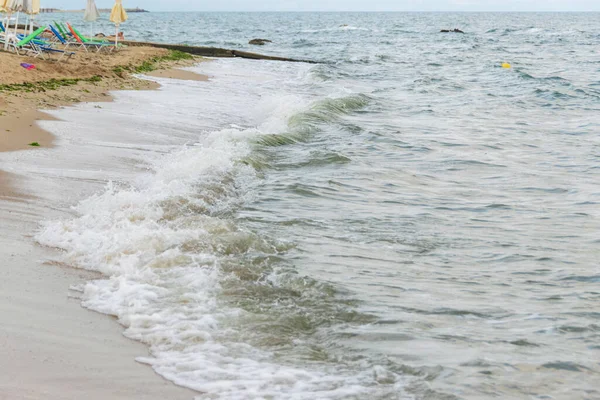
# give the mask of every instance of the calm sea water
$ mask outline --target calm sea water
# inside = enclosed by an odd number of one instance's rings
[[[135,13],[123,28],[126,38],[254,50],[271,54],[324,61],[319,66],[226,59],[201,64],[192,70],[212,76],[210,83],[163,80],[159,92],[122,92],[100,110],[89,104],[55,113],[66,122],[43,122],[63,140],[62,148],[76,145],[82,171],[92,171],[108,188],[94,187],[92,197],[83,196],[68,217],[45,222],[37,236],[39,243],[65,249],[63,261],[75,266],[100,271],[111,277],[81,287],[85,307],[118,316],[127,336],[148,344],[151,356],[140,359],[168,379],[201,392],[200,399],[599,399],[600,389],[600,14],[254,13]],[[255,36],[274,41],[261,49],[246,45]],[[77,24],[79,15],[42,15],[46,21],[68,18]],[[440,29],[461,28],[466,34],[441,34]],[[113,32],[106,20],[95,31]],[[89,132],[84,144],[75,132]],[[501,62],[511,62],[513,69],[501,69]]]

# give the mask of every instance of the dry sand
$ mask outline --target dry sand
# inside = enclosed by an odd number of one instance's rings
[[[126,66],[137,66],[150,59],[167,55],[169,50],[147,47],[128,47],[117,52],[105,54],[78,52],[76,56],[67,62],[48,61],[16,56],[10,53],[0,52],[0,118],[0,151],[14,151],[28,148],[30,143],[36,142],[47,147],[52,145],[52,136],[37,127],[34,121],[49,118],[38,110],[51,109],[85,101],[110,101],[109,90],[142,90],[155,89],[158,85],[153,82],[134,78],[125,73],[116,73],[116,68]],[[207,80],[208,77],[177,68],[193,65],[200,59],[161,63],[155,71],[146,74],[159,77],[189,80]],[[62,86],[55,90],[45,90],[43,86],[14,90],[2,90],[1,85],[29,84],[33,85],[51,80],[76,79],[85,80],[94,77],[101,77],[101,81],[80,81],[74,85]],[[24,62],[31,63],[37,67],[29,71],[19,65]]]
[[[37,58],[19,57],[7,52],[0,52],[0,84],[9,84],[46,81],[52,79],[85,78],[96,76],[110,77],[114,75],[114,68],[131,65],[136,66],[151,58],[167,55],[169,51],[164,49],[149,47],[137,47],[131,46],[112,53],[101,53],[78,51],[76,55],[67,61],[42,60]],[[27,70],[21,67],[20,63],[29,63],[35,65],[35,69]]]
[[[42,248],[34,244],[31,235],[49,211],[43,200],[27,194],[27,177],[0,171],[0,327],[0,400],[27,399],[77,400],[160,399],[192,399],[197,393],[171,384],[157,375],[148,367],[135,362],[135,357],[147,355],[147,347],[122,337],[122,329],[113,318],[91,312],[82,308],[75,292],[69,289],[72,285],[92,279],[94,275],[88,272],[46,263],[56,250]],[[79,54],[67,64],[31,60],[0,52],[0,85],[68,78],[87,78],[98,75],[104,76],[101,82],[84,82],[50,91],[0,91],[0,151],[38,149],[27,145],[35,141],[43,147],[52,147],[53,136],[39,128],[34,121],[49,117],[37,110],[64,106],[82,101],[110,100],[108,90],[127,89],[151,89],[158,86],[152,82],[114,75],[113,69],[120,65],[139,64],[148,58],[164,54],[164,49],[129,48],[114,55]],[[204,76],[181,70],[160,72],[157,76],[184,79],[207,80]],[[36,64],[36,71],[27,71],[19,66],[20,62],[30,62]],[[184,62],[174,66],[191,65]]]

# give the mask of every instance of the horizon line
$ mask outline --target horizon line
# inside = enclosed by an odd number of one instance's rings
[[[600,13],[600,9],[594,10],[171,10],[149,9],[139,8],[145,11],[152,12],[184,12],[227,13],[313,13],[537,13]],[[61,11],[83,11],[85,8],[79,9],[60,8],[54,7],[44,7]],[[103,11],[111,8],[102,8]]]
[[[600,9],[596,10],[435,10],[437,11],[429,10],[158,10],[146,9],[150,12],[229,12],[234,13],[238,12],[251,13],[308,13],[447,13],[451,12],[460,13],[533,13],[537,12],[544,13],[584,13],[588,12],[593,13],[599,13]]]

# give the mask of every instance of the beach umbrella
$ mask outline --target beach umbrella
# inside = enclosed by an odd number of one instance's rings
[[[7,14],[7,23],[5,27],[7,31],[5,37],[4,49],[7,50],[8,46],[9,35],[8,34],[10,18],[12,14],[16,12],[17,14],[15,25],[15,34],[16,34],[18,23],[19,15],[23,8],[23,4],[24,0],[7,0],[5,3],[4,8]]]
[[[6,11],[6,4],[8,0],[0,0],[0,13],[5,13]],[[7,25],[7,23],[4,23],[5,28]],[[3,17],[2,21],[4,22],[5,18]],[[5,42],[6,40],[6,35],[5,37]]]
[[[8,4],[9,0],[0,0],[0,13],[6,13],[7,11]]]
[[[95,4],[95,0],[88,0],[86,8],[84,14],[84,20],[91,23],[90,37],[93,37],[93,23],[100,18],[100,14]]]
[[[0,13],[5,13],[6,11],[6,3],[9,1],[7,0],[0,0]],[[4,22],[4,17],[3,20]]]
[[[22,5],[22,10],[25,14],[29,15],[29,11],[31,7],[31,0],[23,0]],[[24,33],[27,33],[29,24],[29,22],[28,20],[25,24],[26,28],[25,30],[26,32]]]
[[[115,49],[118,43],[118,39],[119,27],[121,23],[125,22],[128,18],[127,14],[124,9],[122,4],[122,0],[116,0],[111,12],[110,17],[110,21],[114,23],[116,27],[115,44]]]
[[[36,15],[40,13],[40,0],[24,0],[24,2],[23,9],[25,13],[29,15],[29,21],[30,33],[34,32],[33,31],[33,22],[35,18],[35,14]]]

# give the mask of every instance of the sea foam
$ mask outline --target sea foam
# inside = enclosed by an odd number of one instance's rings
[[[265,69],[261,75],[262,84],[241,85],[240,80],[247,80],[242,68],[221,62],[222,79],[191,89],[165,79],[158,97],[170,103],[160,103],[148,93],[122,93],[133,106],[126,114],[132,115],[151,99],[153,115],[146,116],[157,124],[145,124],[143,133],[150,143],[161,143],[158,154],[149,147],[137,156],[146,169],[118,182],[110,182],[104,190],[80,201],[72,210],[76,216],[44,223],[35,238],[40,244],[64,249],[62,261],[74,266],[103,273],[107,277],[87,283],[83,289],[82,304],[92,310],[115,316],[125,328],[125,335],[149,346],[150,356],[137,358],[167,379],[203,393],[200,397],[232,399],[265,398],[307,399],[396,398],[401,392],[401,378],[382,367],[367,363],[350,365],[294,359],[252,342],[253,332],[243,321],[254,321],[252,313],[224,299],[224,284],[237,277],[226,267],[254,252],[274,257],[286,248],[284,243],[247,230],[230,217],[239,207],[249,204],[260,181],[256,171],[242,161],[252,152],[253,139],[264,135],[284,133],[294,115],[309,109],[314,100],[298,94],[280,96],[276,87],[290,84],[310,74],[290,68],[286,71]],[[271,270],[258,285],[275,287],[294,283],[296,290],[309,292],[320,287],[304,279],[295,281]],[[124,141],[135,140],[139,128],[122,116],[120,128]],[[206,118],[204,129],[192,118],[199,107]],[[117,94],[117,102],[105,107],[126,112]],[[188,123],[183,132],[171,133],[182,120]],[[118,132],[111,131],[111,144],[116,147]],[[227,127],[218,127],[223,120],[233,121]],[[101,131],[94,145],[102,146]],[[377,387],[382,375],[387,385]],[[259,88],[261,93],[251,92],[253,87]]]

